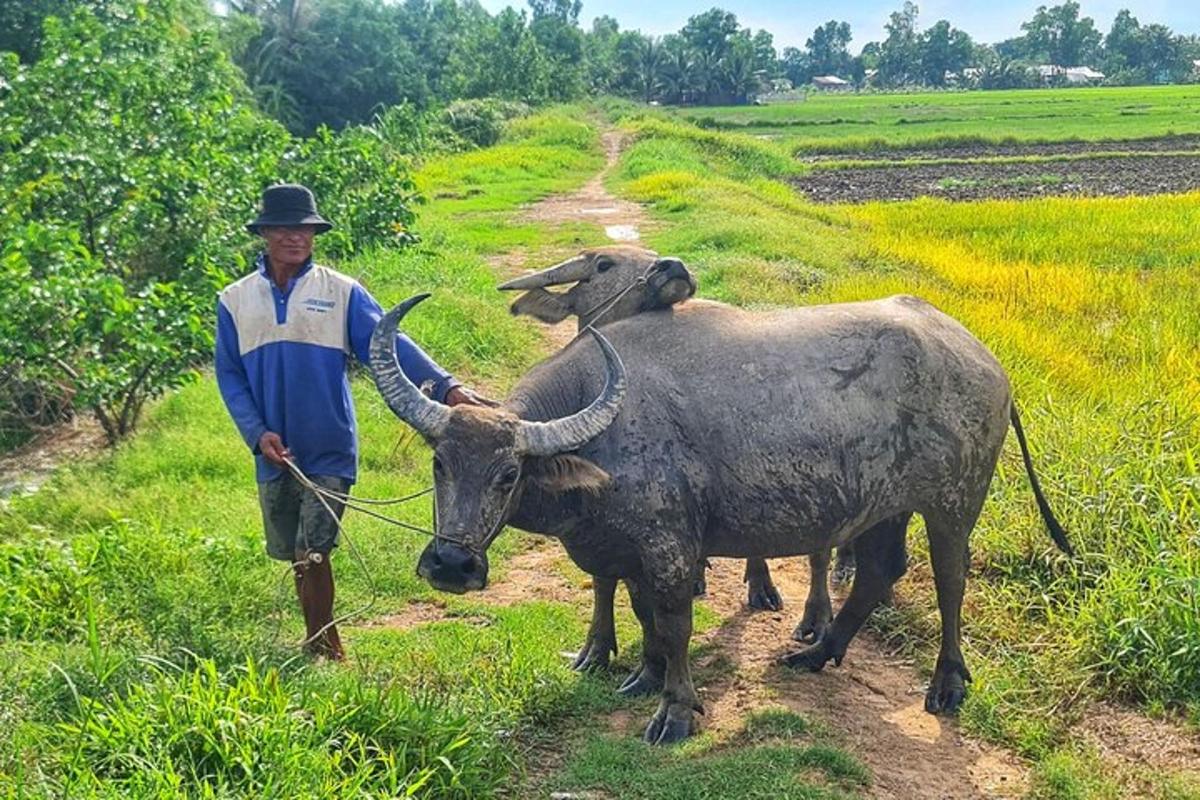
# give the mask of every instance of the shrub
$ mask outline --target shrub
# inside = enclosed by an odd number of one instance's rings
[[[530,108],[523,103],[492,98],[453,101],[442,113],[442,121],[462,141],[478,147],[485,147],[497,143],[504,131],[504,123],[508,120],[527,115]]]

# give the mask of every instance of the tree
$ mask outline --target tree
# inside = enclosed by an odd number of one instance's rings
[[[637,35],[633,54],[637,86],[643,101],[650,102],[654,96],[654,92],[658,90],[660,81],[662,77],[662,64],[664,64],[664,53],[662,53],[662,44],[652,36]]]
[[[548,98],[558,100],[572,99],[582,94],[585,78],[583,59],[583,34],[578,25],[578,18],[582,5],[581,0],[527,0],[532,12],[529,28],[540,49],[543,58],[548,62],[551,79],[547,82]]]
[[[813,34],[806,42],[807,58],[811,73],[810,77],[817,75],[836,75],[843,76],[849,73],[851,58],[848,52],[848,46],[852,37],[849,23],[831,20],[814,30]]]
[[[1102,37],[1091,17],[1079,17],[1080,6],[1078,2],[1069,0],[1061,5],[1051,7],[1039,6],[1033,19],[1022,24],[1025,34],[1027,55],[1060,66],[1072,66],[1083,65],[1096,58]]]
[[[768,79],[777,77],[780,73],[780,67],[777,53],[774,46],[772,34],[764,30],[759,30],[753,35],[752,42],[754,57],[753,61],[755,72]]]
[[[968,34],[952,27],[948,21],[940,20],[922,34],[920,45],[921,71],[925,83],[935,86],[945,86],[947,74],[961,74],[964,69],[972,63],[974,52],[974,44]]]
[[[880,46],[878,65],[878,79],[881,84],[888,86],[900,86],[915,82],[921,74],[920,42],[916,30],[916,26],[919,10],[917,5],[906,0],[902,9],[891,14],[888,23],[884,26],[888,36]]]
[[[785,77],[795,86],[800,86],[809,82],[814,74],[809,56],[806,51],[792,47],[787,47],[782,51],[781,68]]]

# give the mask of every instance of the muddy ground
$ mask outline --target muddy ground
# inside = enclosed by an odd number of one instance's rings
[[[908,164],[870,168],[822,169],[792,180],[793,185],[812,201],[822,203],[859,203],[873,201],[903,201],[925,196],[954,200],[1025,199],[1052,196],[1130,196],[1188,192],[1200,189],[1200,153],[1193,155],[1133,155],[1122,157],[1088,158],[1054,162],[959,163],[945,164]]]
[[[914,159],[925,160],[1047,156],[1071,156],[1095,153],[1156,153],[1200,150],[1200,135],[1180,135],[1162,137],[1120,140],[1082,141],[1068,141],[1045,143],[1006,143],[990,144],[965,142],[960,144],[932,147],[878,149],[831,153],[809,152],[798,154],[801,161],[809,162],[824,162],[842,160],[891,160],[900,161]]]

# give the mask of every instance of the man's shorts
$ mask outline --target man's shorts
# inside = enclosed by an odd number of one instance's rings
[[[286,473],[281,478],[259,484],[259,498],[262,511],[268,554],[275,559],[293,561],[297,553],[306,550],[328,554],[337,544],[339,527],[315,493],[301,485],[292,474]],[[349,492],[350,482],[343,478],[330,476],[308,476],[311,481],[320,486],[343,494]],[[344,511],[344,504],[326,497],[325,501],[340,519]]]

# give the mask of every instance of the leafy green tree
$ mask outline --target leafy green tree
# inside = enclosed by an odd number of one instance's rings
[[[630,61],[638,94],[645,102],[649,102],[656,95],[662,82],[666,56],[662,43],[654,37],[638,34],[630,42],[631,46],[627,56]]]
[[[532,12],[529,28],[546,61],[552,78],[547,84],[548,99],[561,100],[572,99],[582,95],[585,83],[585,70],[583,62],[584,36],[578,25],[578,18],[582,5],[582,0],[527,0]]]
[[[680,104],[694,102],[703,90],[703,79],[697,66],[693,52],[679,34],[672,34],[664,37],[662,45],[665,52],[664,63],[662,69],[662,84],[664,99],[668,102]]]
[[[594,19],[591,30],[584,37],[584,55],[586,91],[591,94],[622,93],[622,77],[626,68],[622,61],[621,55],[625,39],[622,35],[618,22],[612,17],[605,15]]]
[[[1091,17],[1079,17],[1080,7],[1078,2],[1069,1],[1054,7],[1039,6],[1032,19],[1022,24],[1026,41],[1026,56],[1036,58],[1059,66],[1073,66],[1084,65],[1096,58],[1102,37]]]
[[[806,51],[795,47],[786,47],[782,52],[780,64],[783,75],[796,87],[809,82],[815,73],[812,68],[810,59]]]
[[[958,29],[952,28],[947,20],[940,20],[922,34],[920,45],[921,69],[925,84],[939,87],[945,85],[947,73],[960,74],[967,67],[971,65],[974,55],[974,44],[969,35]]]
[[[852,37],[850,23],[831,20],[814,30],[810,38],[806,41],[807,63],[810,69],[810,73],[803,82],[807,82],[812,76],[827,75],[843,76],[848,75],[852,59],[847,49]]]
[[[753,35],[752,42],[754,57],[754,71],[764,78],[769,79],[777,77],[782,73],[772,34],[765,30],[759,30]]]
[[[878,62],[878,79],[881,84],[888,86],[900,86],[916,82],[921,74],[921,59],[920,42],[916,27],[919,10],[917,5],[906,0],[901,10],[891,14],[885,28],[887,36],[880,46]]]
[[[225,269],[238,269],[244,237],[229,214],[253,207],[255,196],[286,144],[286,132],[250,111],[236,70],[228,63],[212,29],[187,29],[184,4],[168,0],[152,4],[113,1],[102,12],[80,7],[67,19],[48,18],[38,60],[29,67],[4,61],[0,84],[12,87],[0,95],[0,191],[12,201],[0,227],[6,278],[26,313],[24,335],[4,342],[20,381],[68,388],[75,404],[92,410],[112,442],[129,433],[146,399],[177,384],[209,354],[212,295]]]

